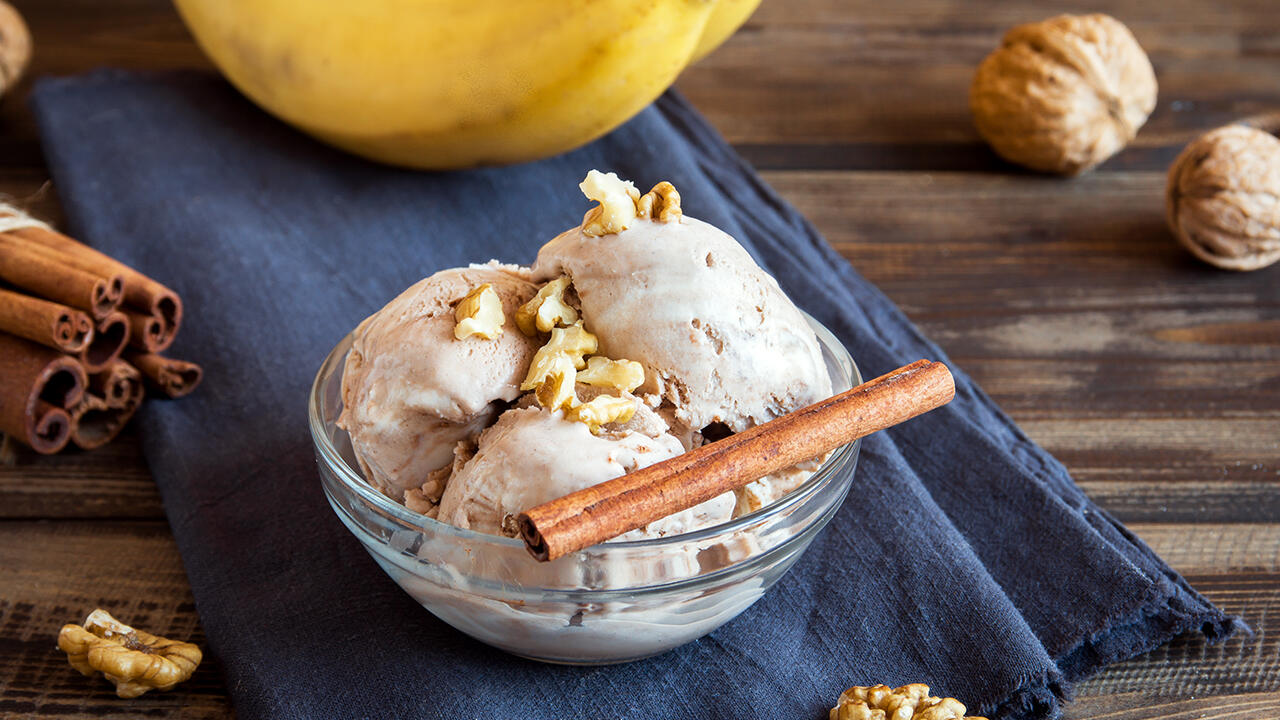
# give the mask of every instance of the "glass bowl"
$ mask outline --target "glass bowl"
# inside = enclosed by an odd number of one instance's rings
[[[529,659],[566,664],[605,664],[633,661],[667,651],[713,631],[749,607],[787,571],[834,514],[850,489],[860,443],[838,447],[800,487],[775,503],[726,523],[689,533],[639,541],[604,543],[543,564],[532,559],[520,540],[461,529],[415,513],[368,485],[358,470],[347,433],[335,424],[341,412],[341,375],[352,338],[349,334],[328,354],[315,379],[309,399],[309,420],[324,491],[335,513],[390,578],[441,620],[482,642]],[[808,318],[816,333],[836,393],[862,382],[848,352],[825,327]]]

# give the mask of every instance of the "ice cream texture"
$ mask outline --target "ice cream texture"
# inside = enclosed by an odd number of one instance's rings
[[[683,453],[684,449],[676,438],[665,433],[652,437],[640,432],[626,431],[594,436],[585,424],[566,419],[561,413],[532,407],[509,410],[480,435],[475,456],[451,477],[440,501],[438,520],[485,533],[514,536],[513,516],[528,508]],[[736,503],[733,493],[727,493],[619,537],[621,541],[680,534],[730,520]]]
[[[717,421],[736,432],[830,396],[832,387],[813,330],[776,283],[731,236],[708,224],[685,216],[678,223],[638,219],[619,233],[592,238],[577,227],[561,234],[541,249],[532,268],[535,279],[542,282],[567,275],[580,301],[582,315],[598,339],[600,354],[637,361],[645,367],[646,381],[637,392],[653,395],[672,407],[677,431],[697,431]]]
[[[356,328],[352,349],[347,358],[342,382],[343,412],[337,424],[349,433],[355,455],[368,481],[393,499],[402,500],[405,489],[422,485],[432,472],[452,465],[456,444],[472,438],[496,419],[502,403],[516,400],[520,394],[519,385],[539,344],[518,330],[511,319],[518,308],[538,291],[523,268],[495,263],[441,271],[416,283]],[[493,340],[476,337],[457,340],[455,307],[475,288],[487,282],[501,301],[507,329]]]
[[[580,223],[543,245],[530,269],[494,263],[442,271],[417,283],[357,328],[343,378],[344,411],[338,423],[350,434],[355,455],[369,482],[414,510],[459,527],[492,534],[512,535],[512,517],[525,509],[677,455],[721,435],[747,428],[830,396],[831,382],[815,335],[805,317],[735,239],[719,229],[683,214],[677,189],[665,181],[645,195],[615,175],[591,171],[580,188],[597,202]],[[719,524],[767,505],[802,484],[818,463],[810,463],[720,496],[622,536],[620,540],[669,536]]]

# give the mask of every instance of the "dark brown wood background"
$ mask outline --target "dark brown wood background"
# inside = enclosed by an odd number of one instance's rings
[[[1248,620],[1257,633],[1211,647],[1190,637],[1109,669],[1081,686],[1067,718],[1275,720],[1280,714],[1280,266],[1246,275],[1218,271],[1196,262],[1176,245],[1162,222],[1164,171],[1179,149],[1199,132],[1242,116],[1280,109],[1280,7],[1272,0],[1098,0],[1094,3],[968,0],[769,0],[721,50],[685,73],[678,85],[781,192],[812,219],[836,247],[942,345],[1030,434],[1063,461],[1090,495],[1129,525],[1214,602]],[[232,715],[215,661],[209,661],[179,690],[126,702],[71,670],[53,643],[58,628],[100,605],[155,633],[203,641],[192,597],[135,435],[127,435],[102,451],[45,458],[22,451],[0,476],[0,716],[225,718]],[[1152,57],[1161,86],[1158,108],[1133,145],[1092,175],[1069,181],[1028,175],[1000,162],[980,143],[969,121],[966,98],[971,72],[1008,26],[1059,12],[1107,11],[1126,22]],[[74,73],[105,65],[146,69],[208,66],[165,0],[33,0],[18,3],[35,36],[34,75]],[[56,222],[59,209],[25,100],[28,80],[0,105],[0,191],[25,200]]]

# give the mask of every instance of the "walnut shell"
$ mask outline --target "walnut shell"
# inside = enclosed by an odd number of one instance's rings
[[[1280,261],[1280,139],[1263,130],[1242,123],[1212,130],[1187,145],[1170,167],[1166,193],[1167,221],[1178,240],[1200,259],[1221,268],[1242,271],[1255,270]]]
[[[1064,15],[1015,27],[1006,34],[1001,47],[990,54],[979,67],[970,89],[970,105],[978,132],[1006,160],[1040,171],[1072,175],[1091,169],[1123,148],[1136,134],[1156,105],[1157,83],[1150,61],[1126,25],[1103,13],[1080,16]]]
[[[32,39],[26,24],[18,11],[9,4],[0,0],[0,94],[5,93],[17,84],[30,61],[32,49]]]

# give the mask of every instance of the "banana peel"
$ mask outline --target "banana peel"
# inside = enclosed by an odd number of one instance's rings
[[[201,47],[235,86],[269,113],[326,142],[376,161],[425,169],[448,169],[529,161],[573,149],[612,130],[658,97],[689,63],[711,51],[743,22],[760,0],[362,0],[174,0],[180,13]]]

